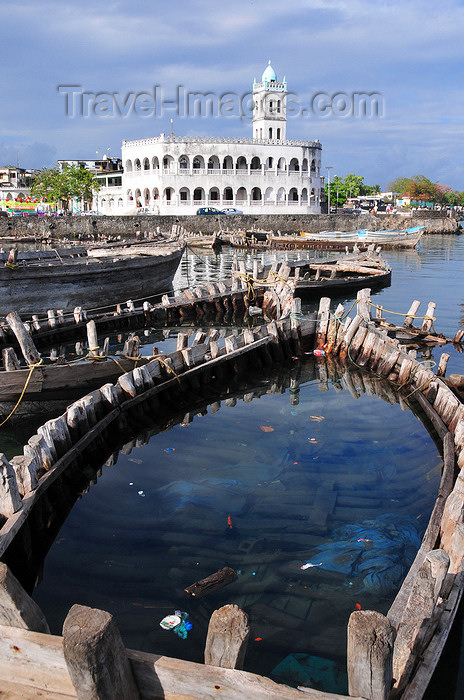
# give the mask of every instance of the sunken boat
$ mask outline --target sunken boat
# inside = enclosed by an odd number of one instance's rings
[[[252,285],[255,292],[263,286],[282,285],[289,285],[299,297],[310,297],[316,299],[329,294],[333,296],[346,295],[363,288],[377,289],[391,285],[391,265],[380,255],[380,248],[375,249],[372,243],[364,253],[355,247],[353,252],[342,255],[336,258],[324,259],[309,258],[306,260],[286,261],[277,270],[277,262],[260,268],[256,260],[252,275],[244,270],[244,263],[232,273],[246,283]]]
[[[147,245],[129,245],[124,247],[76,248],[61,250],[31,251],[18,251],[14,249],[8,253],[0,253],[0,315],[5,315],[13,309],[21,313],[45,313],[53,300],[55,306],[65,310],[82,304],[83,295],[88,307],[103,307],[113,302],[122,293],[133,298],[164,293],[170,289],[184,250],[184,244],[154,244]]]

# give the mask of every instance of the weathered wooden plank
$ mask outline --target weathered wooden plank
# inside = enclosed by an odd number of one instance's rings
[[[429,635],[429,629],[437,620],[432,619],[438,605],[442,589],[449,568],[449,557],[443,549],[433,551],[428,554],[418,572],[408,600],[400,620],[394,647],[393,662],[393,676],[395,680],[395,688],[399,693],[404,689],[423,649],[423,645]]]
[[[423,563],[428,552],[435,548],[439,535],[446,502],[453,489],[455,462],[454,449],[452,435],[448,432],[443,441],[444,461],[442,475],[436,501],[428,525],[423,537],[421,545],[404,581],[393,602],[388,613],[388,617],[394,626],[398,626],[402,614],[408,599],[417,573]],[[447,545],[441,542],[441,546],[447,551]],[[462,489],[464,495],[464,480]]]
[[[300,691],[255,674],[238,670],[209,666],[139,651],[127,650],[128,655],[142,700],[177,700],[181,698],[192,700],[217,700],[219,693],[222,700],[236,700],[242,698],[249,700],[346,700],[345,696],[305,688]],[[62,637],[0,626],[0,678],[2,690],[11,688],[11,677],[20,679],[19,686],[32,695],[11,696],[16,700],[42,699],[53,700],[77,697],[69,675],[64,657]]]

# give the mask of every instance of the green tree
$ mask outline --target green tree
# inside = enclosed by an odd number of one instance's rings
[[[61,170],[57,165],[52,168],[44,169],[37,175],[31,188],[31,192],[34,197],[43,201],[56,202],[60,202],[65,209],[68,208],[70,200],[76,198],[84,202],[90,202],[94,192],[99,192],[100,186],[93,173],[88,169],[74,165],[68,166]]]
[[[364,183],[364,177],[353,174],[349,174],[343,179],[336,174],[330,184],[330,197],[332,206],[342,206],[348,198],[363,195],[372,195],[380,193],[381,189],[379,185],[370,186]],[[325,186],[325,194],[328,195],[328,184],[326,181]]]

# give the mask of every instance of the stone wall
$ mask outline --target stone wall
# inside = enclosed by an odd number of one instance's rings
[[[187,231],[209,233],[222,229],[241,230],[254,228],[288,234],[304,231],[315,233],[322,231],[347,231],[363,228],[374,230],[389,229],[401,229],[417,225],[426,225],[426,233],[454,233],[461,230],[454,219],[443,217],[435,217],[428,219],[397,215],[343,214],[320,215],[316,214],[296,215],[282,214],[266,215],[215,216],[169,216],[147,215],[123,216],[84,216],[29,218],[8,218],[0,217],[0,237],[46,236],[52,234],[57,237],[70,239],[81,234],[120,235],[129,238],[137,233],[155,231],[158,225],[162,231],[170,231],[173,224],[181,224]]]

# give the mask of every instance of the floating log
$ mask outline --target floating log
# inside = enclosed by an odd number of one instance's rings
[[[231,567],[224,567],[206,578],[196,582],[184,589],[190,596],[198,598],[202,597],[231,583],[237,579],[237,574]]]

